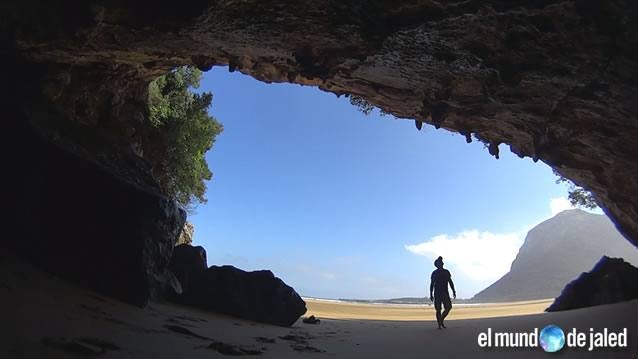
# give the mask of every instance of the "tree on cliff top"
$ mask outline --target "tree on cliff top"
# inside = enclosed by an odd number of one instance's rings
[[[557,184],[562,183],[566,183],[568,186],[568,198],[571,204],[576,207],[592,209],[596,209],[598,205],[592,193],[576,185],[571,181],[567,179],[554,170],[554,174],[559,177],[555,181]]]
[[[207,113],[212,101],[211,92],[196,93],[192,90],[199,87],[202,71],[192,67],[179,67],[150,82],[148,95],[149,115],[143,138],[143,157],[149,161],[154,175],[165,192],[188,210],[192,210],[196,204],[206,202],[206,181],[211,179],[212,175],[205,158],[205,153],[213,146],[216,136],[222,132],[223,126],[214,118]]]

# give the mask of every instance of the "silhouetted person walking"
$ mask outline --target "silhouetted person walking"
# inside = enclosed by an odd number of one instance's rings
[[[443,268],[443,260],[440,255],[435,261],[434,264],[437,269],[432,272],[430,288],[430,300],[434,302],[436,313],[436,317],[439,329],[446,328],[444,324],[444,320],[449,313],[452,307],[450,296],[448,290],[448,282],[452,289],[454,298],[456,298],[456,291],[449,271]],[[441,307],[443,305],[445,311],[441,312]]]

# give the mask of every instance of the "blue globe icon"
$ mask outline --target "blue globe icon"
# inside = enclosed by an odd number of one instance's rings
[[[565,343],[565,335],[562,329],[555,325],[548,325],[542,329],[539,336],[540,345],[545,352],[555,352],[559,351],[564,347]]]

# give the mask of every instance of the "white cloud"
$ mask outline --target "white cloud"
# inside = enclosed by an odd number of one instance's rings
[[[555,198],[551,198],[550,203],[551,215],[554,216],[559,213],[565,210],[574,209],[575,207],[571,204],[567,198],[563,197],[559,197]]]
[[[336,278],[336,275],[333,273],[329,272],[325,272],[321,274],[322,278],[326,280],[332,280]]]
[[[434,237],[430,240],[422,243],[404,246],[407,250],[415,254],[425,256],[433,259],[439,256],[443,257],[445,263],[460,271],[471,280],[488,281],[496,280],[509,271],[512,262],[515,258],[521,245],[522,245],[525,232],[513,233],[501,233],[481,232],[477,230],[470,230],[452,235],[442,234]]]

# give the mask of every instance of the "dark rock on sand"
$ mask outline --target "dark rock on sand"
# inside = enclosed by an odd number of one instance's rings
[[[183,298],[186,303],[208,310],[255,321],[283,326],[290,326],[302,315],[306,312],[305,303],[292,287],[287,285],[270,271],[266,270],[247,272],[232,266],[212,266],[194,281],[190,285]]]
[[[307,317],[302,320],[304,322],[302,323],[311,324],[318,324],[320,323],[320,319],[317,319],[314,315],[310,315],[312,316]]]
[[[604,255],[590,272],[582,273],[578,278],[567,285],[563,290],[560,296],[555,299],[551,306],[546,309],[547,312],[559,311],[620,302],[638,298],[638,269],[620,258],[610,258]]]
[[[199,246],[194,247],[186,244],[175,246],[169,266],[170,271],[176,276],[180,283],[183,292],[189,292],[190,289],[193,282],[207,270],[207,263],[206,252],[203,247]]]
[[[227,343],[217,341],[213,341],[207,348],[212,349],[224,355],[234,356],[255,355],[260,355],[264,353],[264,348],[260,349],[250,348],[245,348],[234,345]]]
[[[183,244],[175,247],[169,267],[181,284],[183,291],[182,295],[175,296],[178,302],[233,316],[276,325],[289,326],[306,312],[305,303],[294,290],[269,271],[262,271],[246,272],[231,266],[213,267],[207,268],[206,252],[204,248]]]

